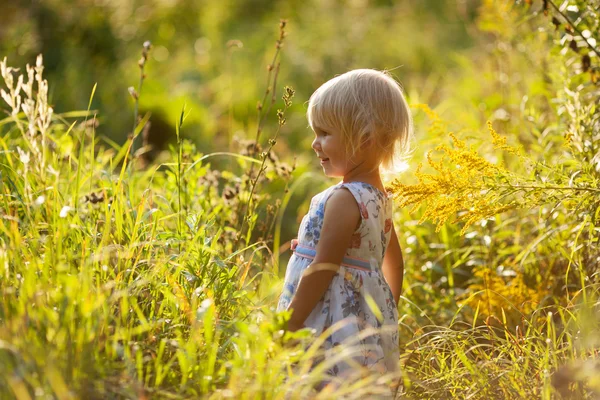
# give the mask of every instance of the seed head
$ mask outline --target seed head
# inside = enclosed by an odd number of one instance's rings
[[[286,107],[290,107],[292,103],[292,99],[294,96],[295,92],[291,87],[287,86],[285,86],[284,91],[284,93],[282,97],[284,101],[284,103]]]
[[[286,121],[285,117],[284,119],[284,114],[282,110],[278,109],[277,112],[278,119],[279,121],[279,125],[284,125]]]
[[[128,90],[130,94],[134,100],[138,100],[139,97],[137,92],[132,85],[128,88]]]

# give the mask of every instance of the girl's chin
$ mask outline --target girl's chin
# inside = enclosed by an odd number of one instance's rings
[[[321,165],[325,176],[330,177],[343,177],[344,175],[343,173],[338,170],[335,170],[328,161],[324,161],[326,162],[321,162]]]

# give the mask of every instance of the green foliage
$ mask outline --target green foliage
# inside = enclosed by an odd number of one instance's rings
[[[323,183],[296,149],[309,148],[302,102],[325,77],[353,67],[393,68],[398,65],[415,111],[418,148],[413,160],[424,165],[418,173],[406,173],[390,187],[406,189],[396,205],[423,204],[423,208],[397,207],[395,216],[406,264],[405,292],[400,303],[403,394],[406,398],[594,398],[598,396],[599,262],[599,134],[597,33],[599,20],[594,2],[508,1],[459,2],[462,6],[434,0],[411,4],[349,2],[341,11],[332,2],[277,2],[268,9],[249,2],[136,4],[119,12],[107,12],[110,2],[84,8],[75,16],[70,9],[48,1],[31,10],[9,7],[6,15],[15,16],[4,32],[14,39],[25,31],[24,40],[4,40],[0,52],[30,56],[43,49],[46,62],[17,71],[2,63],[2,100],[8,109],[0,121],[0,397],[19,398],[314,398],[323,368],[310,369],[319,354],[319,340],[308,330],[291,333],[285,329],[290,314],[272,312],[281,288],[285,245],[297,228],[295,218],[308,206],[297,199],[314,193]],[[357,377],[320,393],[320,398],[376,397],[388,389],[384,382]],[[162,112],[174,137],[167,152],[146,159],[149,134],[159,125]],[[265,48],[272,46],[272,17],[286,14],[291,18],[280,23],[275,49],[268,52],[266,83],[256,71]],[[124,90],[138,80],[129,111]],[[87,70],[108,77],[94,87]],[[63,40],[51,26],[62,26],[72,39]],[[139,64],[139,42],[150,39]],[[49,72],[57,86],[49,86],[41,74]],[[58,111],[87,105],[87,111]]]
[[[405,210],[399,218],[428,219],[438,223],[439,235],[431,235],[431,229],[418,224],[407,230],[407,265],[422,266],[408,271],[403,329],[415,339],[408,343],[406,365],[413,389],[408,391],[418,397],[480,397],[505,398],[571,396],[590,399],[597,395],[597,365],[595,341],[585,333],[597,325],[598,253],[599,178],[597,136],[599,130],[597,109],[597,82],[594,73],[597,58],[584,71],[581,53],[594,53],[593,48],[574,50],[569,40],[597,42],[582,30],[598,25],[596,12],[581,2],[564,2],[559,10],[552,1],[518,3],[489,1],[480,6],[479,27],[490,35],[489,51],[475,54],[472,61],[461,60],[466,75],[452,84],[457,88],[472,88],[474,79],[479,86],[468,94],[484,112],[467,111],[481,117],[469,124],[450,122],[423,106],[431,122],[427,135],[437,152],[428,152],[428,164],[416,174],[420,182],[398,181],[391,186],[405,204],[423,204],[423,211]],[[465,98],[461,90],[447,104],[438,106],[440,115]],[[457,130],[450,147],[436,138],[446,137],[449,125]],[[485,119],[494,121],[488,127],[492,137],[480,133]],[[486,97],[482,94],[495,88],[500,92]],[[539,340],[542,346],[521,346]],[[531,70],[530,65],[540,65],[544,68]],[[449,114],[453,122],[459,114]],[[582,25],[576,29],[573,20]],[[585,327],[572,329],[582,323]]]

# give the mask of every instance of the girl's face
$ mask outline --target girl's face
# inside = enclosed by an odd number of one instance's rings
[[[358,161],[357,156],[352,160],[347,156],[344,143],[344,139],[341,133],[330,129],[326,131],[314,126],[315,138],[312,143],[312,147],[321,161],[321,165],[326,176],[331,177],[342,177],[355,166]]]

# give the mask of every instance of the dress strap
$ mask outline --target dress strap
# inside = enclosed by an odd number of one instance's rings
[[[362,259],[358,258],[349,257],[345,256],[342,261],[340,265],[345,267],[352,268],[364,271],[373,271],[373,269],[370,262]],[[299,244],[297,239],[292,239],[291,244],[291,250],[299,256],[311,259],[314,259],[316,255],[316,248]]]

